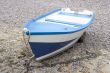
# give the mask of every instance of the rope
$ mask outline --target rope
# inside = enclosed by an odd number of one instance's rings
[[[29,44],[30,36],[30,31],[27,29],[25,27],[22,33],[23,35],[23,39],[26,49],[27,47],[28,51],[31,49]],[[25,34],[27,31],[29,34],[27,39],[26,41]]]
[[[23,35],[23,39],[26,49],[27,47],[28,52],[30,52],[31,48],[29,43],[30,39],[30,31],[27,29],[25,27],[22,33]],[[29,33],[27,40],[26,40],[25,36],[26,32]],[[35,56],[33,54],[29,59],[30,62]]]
[[[23,35],[23,39],[26,49],[27,47],[28,52],[30,52],[31,48],[29,43],[30,37],[30,31],[27,29],[25,27],[22,33]],[[26,73],[28,73],[30,69],[30,64],[33,58],[35,58],[35,56],[33,54],[28,60],[24,60],[25,62],[24,66],[26,67]],[[29,33],[27,40],[26,39],[25,34],[28,33]]]

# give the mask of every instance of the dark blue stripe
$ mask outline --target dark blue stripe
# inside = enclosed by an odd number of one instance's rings
[[[31,46],[31,48],[36,58],[46,55],[55,51],[65,46],[65,45],[69,44],[71,42],[74,40],[66,41],[66,42],[60,42],[60,43],[43,43],[42,41],[40,44],[39,42],[29,42],[30,46]],[[74,39],[75,40],[75,39]]]

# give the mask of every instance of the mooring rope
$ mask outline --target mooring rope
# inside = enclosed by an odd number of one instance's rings
[[[23,41],[25,45],[25,46],[27,49],[29,53],[31,49],[29,42],[30,40],[30,32],[27,28],[24,28],[22,33],[23,35]],[[25,60],[25,64],[24,64],[26,68],[26,72],[28,73],[30,65],[30,64],[32,60],[35,56],[33,55],[27,60]],[[29,35],[27,35],[28,37],[26,41],[26,39],[25,35],[26,36],[26,33],[29,33]]]
[[[32,53],[32,51],[30,51],[31,49],[29,42],[30,40],[30,35],[31,37],[30,31],[26,28],[24,28],[23,33],[23,39],[25,46],[28,50],[28,52]],[[26,39],[25,37],[26,33],[29,33],[27,40]],[[32,55],[29,60],[30,60],[36,56]]]
[[[30,31],[28,29],[24,28],[22,33],[23,35],[23,41],[25,45],[25,46],[28,50],[29,51],[31,49],[29,44],[30,36]],[[26,36],[25,38],[26,34],[25,36],[26,32],[29,33],[27,40],[26,41]]]

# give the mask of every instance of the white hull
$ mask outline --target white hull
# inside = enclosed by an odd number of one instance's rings
[[[63,42],[75,39],[76,38],[80,38],[83,33],[84,33],[85,29],[74,33],[67,34],[63,34],[53,35],[31,35],[29,43],[30,42],[45,42],[52,43],[59,42]]]

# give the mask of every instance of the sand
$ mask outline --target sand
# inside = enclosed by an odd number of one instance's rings
[[[110,73],[110,20],[109,22],[110,16],[110,1],[108,0],[0,0],[0,73]],[[41,63],[37,62],[33,59],[30,64],[27,62],[26,62],[32,55],[32,53],[27,51],[27,49],[26,49],[22,39],[22,33],[23,27],[29,20],[33,19],[38,16],[48,11],[60,7],[69,7],[73,10],[78,10],[78,11],[86,9],[93,11],[96,15],[96,19],[92,26],[91,26],[87,29],[86,34],[83,38],[84,41],[81,43],[77,43],[73,45],[73,47],[62,53],[49,59],[42,62]]]

